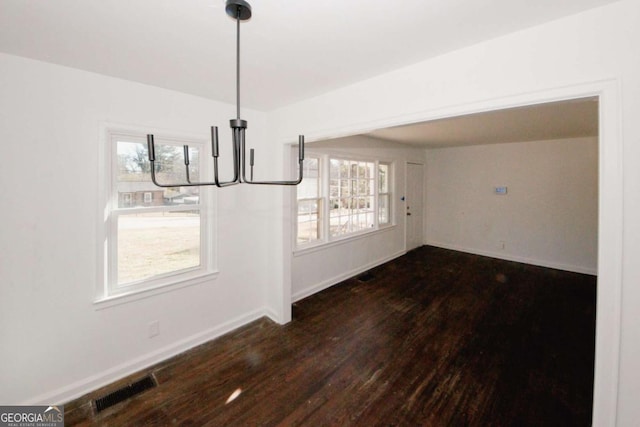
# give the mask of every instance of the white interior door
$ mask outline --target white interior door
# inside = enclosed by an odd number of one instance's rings
[[[408,251],[423,245],[423,202],[424,166],[421,164],[407,163],[407,174],[405,202],[406,210],[406,250]]]

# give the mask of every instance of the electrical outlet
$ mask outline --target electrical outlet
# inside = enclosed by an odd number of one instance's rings
[[[160,334],[159,326],[159,322],[160,321],[157,320],[150,322],[148,326],[148,334],[149,338],[152,338]]]

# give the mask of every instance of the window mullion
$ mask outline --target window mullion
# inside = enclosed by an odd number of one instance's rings
[[[374,207],[373,211],[374,223],[374,229],[379,229],[379,182],[380,178],[379,173],[379,161],[374,161],[374,180],[373,184],[374,190]]]

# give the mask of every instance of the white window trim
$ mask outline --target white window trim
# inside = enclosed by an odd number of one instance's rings
[[[393,162],[381,160],[376,162],[376,169],[378,172],[380,163],[388,166],[387,188],[387,192],[381,193],[379,191],[379,181],[377,184],[375,190],[376,215],[376,223],[379,229],[394,225],[393,205],[394,183],[395,182],[394,175],[394,166]],[[388,196],[388,222],[380,224],[379,220],[380,210],[379,202],[381,194]],[[379,176],[377,173],[378,178],[379,180]]]
[[[299,205],[297,205],[301,202],[315,201],[319,207],[318,212],[318,218],[322,218],[322,215],[324,215],[323,201],[323,197],[319,197],[315,198],[296,199],[296,219],[295,223],[299,225],[299,217],[298,213]],[[323,235],[323,227],[321,221],[316,220],[320,229],[320,234]],[[296,242],[297,240],[297,232],[299,231],[299,227],[295,226]],[[319,239],[315,239],[317,240],[310,241],[302,244],[302,245],[306,244],[310,244],[315,242]]]
[[[204,189],[200,195],[200,202],[197,206],[200,211],[201,231],[200,236],[201,266],[177,272],[172,272],[139,282],[125,291],[119,292],[112,292],[109,281],[113,275],[114,264],[110,264],[110,257],[114,256],[116,245],[110,242],[117,242],[117,236],[115,222],[119,213],[112,215],[112,211],[124,211],[124,208],[117,209],[117,197],[114,193],[113,165],[115,144],[114,137],[126,137],[138,140],[148,133],[153,133],[159,141],[198,146],[201,151],[201,176],[203,180],[210,180],[212,172],[206,160],[210,155],[207,141],[198,136],[161,129],[108,123],[100,123],[100,146],[98,158],[98,224],[97,228],[98,248],[97,276],[93,306],[97,310],[146,298],[190,286],[209,282],[215,279],[219,273],[217,269],[216,220],[215,209],[217,198],[216,192]],[[174,210],[170,207],[143,207],[144,212]],[[126,208],[126,213],[135,213],[136,208]]]
[[[292,245],[294,257],[304,253],[309,253],[323,248],[340,245],[353,240],[357,240],[396,227],[394,203],[393,198],[395,191],[395,161],[385,158],[380,158],[369,156],[356,155],[348,153],[329,151],[318,152],[313,150],[307,150],[307,157],[318,157],[320,164],[319,171],[322,178],[320,182],[320,192],[319,197],[322,201],[322,219],[321,234],[320,238],[314,241],[302,243],[297,243],[297,191],[292,192],[292,213],[293,222]],[[375,211],[373,228],[343,235],[331,237],[328,224],[329,218],[329,206],[330,162],[332,158],[342,160],[370,162],[375,164],[376,178],[374,189],[374,199]],[[389,164],[389,183],[388,187],[389,201],[389,223],[379,224],[378,195],[379,190],[377,173],[379,164]]]
[[[323,242],[320,244],[299,246],[298,248],[293,250],[293,256],[296,257],[315,252],[324,250],[328,248],[340,246],[355,241],[370,237],[374,235],[388,232],[396,228],[398,224],[389,224],[374,230],[369,230],[354,234],[327,242]]]

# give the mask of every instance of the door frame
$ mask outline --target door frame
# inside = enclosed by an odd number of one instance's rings
[[[619,78],[613,78],[559,87],[548,88],[533,92],[517,93],[496,98],[477,100],[467,103],[428,110],[392,114],[346,125],[333,126],[308,135],[309,142],[338,137],[362,134],[378,129],[483,112],[588,97],[598,97],[599,107],[599,172],[598,267],[596,325],[596,339],[592,425],[615,425],[617,413],[621,324],[621,300],[623,277],[622,259],[623,255],[623,147],[621,131],[621,84]],[[287,262],[283,262],[285,280],[280,281],[275,287],[289,287],[289,291],[281,289],[282,305],[273,308],[284,322],[291,318],[291,302],[283,299],[290,294],[290,280],[291,270]],[[291,242],[284,237],[279,255],[290,260],[293,255]],[[290,215],[285,212],[282,216],[281,227],[291,227]],[[289,208],[283,205],[283,211]]]
[[[425,163],[409,161],[405,161],[405,177],[404,194],[405,198],[404,200],[405,209],[403,209],[404,219],[404,225],[405,229],[404,236],[404,247],[405,251],[409,251],[408,244],[408,222],[406,214],[406,204],[407,202],[406,197],[408,193],[409,185],[409,164],[422,166],[422,190],[421,194],[422,202],[422,216],[421,239],[421,243],[424,244],[425,240],[425,212],[426,208],[425,204],[426,194],[425,180],[426,178],[425,167]]]

